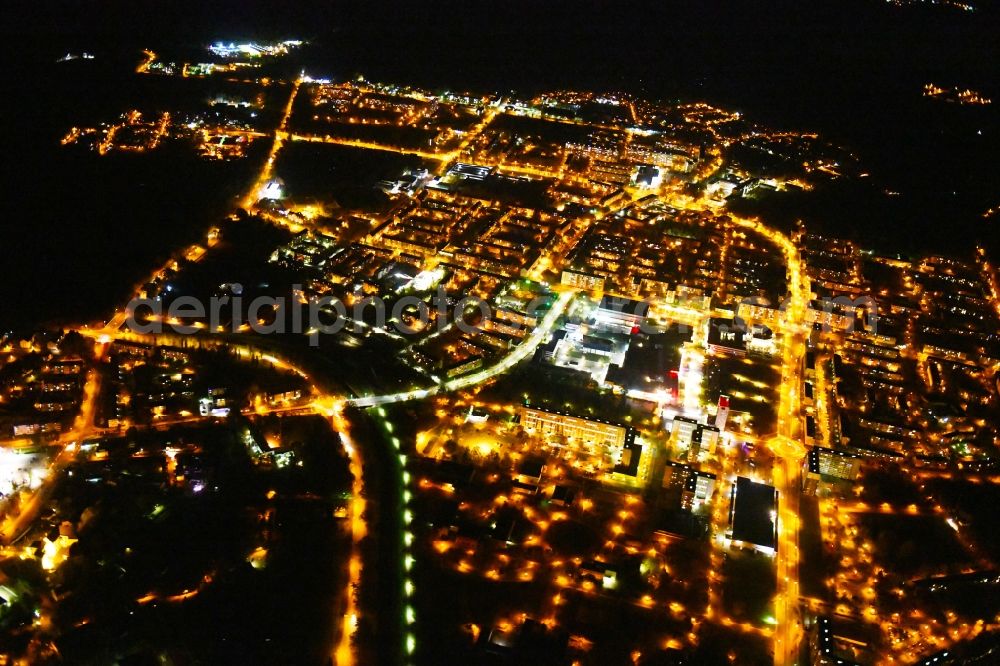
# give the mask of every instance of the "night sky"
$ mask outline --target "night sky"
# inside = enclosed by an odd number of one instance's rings
[[[215,39],[302,37],[311,41],[304,65],[318,74],[342,78],[361,72],[372,79],[479,91],[575,89],[623,90],[653,99],[702,99],[743,111],[750,119],[776,127],[815,130],[859,155],[872,180],[871,192],[779,212],[789,218],[808,217],[825,231],[856,238],[882,251],[919,251],[931,248],[963,253],[978,242],[991,245],[999,234],[980,215],[1000,203],[1000,184],[994,161],[1000,150],[1000,104],[977,108],[928,103],[919,96],[924,83],[973,88],[1000,100],[998,10],[987,2],[973,14],[942,8],[896,8],[875,0],[839,2],[712,2],[304,2],[16,2],[5,11],[1,102],[8,156],[4,161],[3,218],[18,221],[0,247],[0,259],[6,265],[0,324],[94,315],[107,309],[155,259],[191,237],[225,207],[216,183],[195,187],[155,166],[116,168],[70,158],[56,143],[70,125],[127,105],[136,82],[129,74],[141,48],[159,44],[199,46]],[[99,55],[90,68],[56,68],[54,59],[70,50],[89,50]]]

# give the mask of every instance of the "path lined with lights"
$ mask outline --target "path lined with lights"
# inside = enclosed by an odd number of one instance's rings
[[[274,165],[288,135],[287,126],[292,114],[295,100],[304,78],[300,75],[293,83],[292,89],[277,128],[274,133],[274,141],[258,177],[248,193],[242,200],[241,206],[246,209],[252,208],[260,199],[260,194],[272,179],[274,171]]]
[[[294,372],[309,383],[315,396],[310,406],[330,419],[339,435],[348,457],[352,478],[352,497],[349,510],[352,551],[349,567],[349,582],[345,595],[345,612],[340,628],[340,638],[331,656],[337,665],[357,663],[353,640],[358,627],[358,613],[356,593],[364,572],[360,543],[368,533],[368,525],[364,516],[365,504],[362,494],[364,486],[363,465],[359,449],[350,437],[350,425],[343,413],[344,407],[376,408],[384,418],[383,405],[419,400],[434,394],[459,390],[486,382],[505,372],[527,358],[546,338],[575,295],[575,289],[560,292],[552,307],[532,333],[509,354],[494,365],[474,373],[445,382],[435,387],[361,398],[346,398],[325,392],[308,371],[252,344],[228,344],[231,351],[243,359],[259,358],[281,369]],[[410,629],[416,620],[411,601],[415,588],[409,576],[414,560],[410,550],[413,540],[410,528],[413,519],[412,512],[407,506],[412,496],[410,473],[406,469],[407,459],[406,454],[398,453],[401,469],[399,482],[403,499],[403,585],[401,589],[405,624],[408,628],[404,644],[405,655],[411,656],[416,648],[416,638]],[[81,331],[86,335],[106,343],[112,340],[142,340],[178,346],[193,342],[215,344],[221,342],[206,332],[194,337],[177,334],[138,334],[130,331],[106,329]],[[401,448],[401,442],[392,432],[391,423],[385,421],[384,426],[397,453]]]

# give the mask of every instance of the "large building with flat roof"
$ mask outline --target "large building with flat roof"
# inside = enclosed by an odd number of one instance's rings
[[[709,351],[714,354],[742,357],[746,356],[747,351],[746,347],[747,331],[743,325],[731,319],[717,318],[712,317],[709,321],[706,343]]]
[[[625,333],[629,333],[644,323],[649,311],[649,304],[643,302],[621,297],[605,295],[593,313],[593,319],[595,324]]]
[[[668,460],[666,464],[663,479],[663,487],[681,491],[681,508],[689,510],[711,500],[717,478],[715,474],[698,470],[686,464]]]
[[[856,481],[860,473],[863,460],[862,456],[852,452],[813,446],[809,450],[804,463],[805,468],[803,476],[803,490],[808,494],[816,494],[823,482],[838,481]]]
[[[845,621],[834,622],[830,617],[819,617],[809,633],[809,646],[811,663],[817,666],[859,666],[873,662],[869,636],[865,627],[857,626]]]
[[[677,416],[672,420],[671,432],[677,445],[686,450],[688,460],[692,461],[702,459],[710,455],[714,454],[721,434],[718,427],[699,422],[697,419],[683,416]]]
[[[521,424],[527,432],[548,437],[563,437],[583,443],[620,448],[625,445],[630,431],[634,432],[631,427],[603,420],[577,416],[564,412],[555,411],[534,407],[523,407],[521,411]]]
[[[635,478],[640,475],[642,460],[643,446],[637,438],[637,432],[633,427],[601,419],[580,417],[569,413],[526,406],[521,409],[521,425],[528,433],[548,438],[560,437],[565,438],[571,447],[603,447],[610,450],[614,457],[615,463],[612,469],[613,473]]]
[[[846,451],[837,450],[821,447],[812,447],[808,453],[807,462],[810,472],[842,479],[854,481],[859,475],[862,459],[860,455]]]
[[[563,269],[561,276],[561,284],[589,291],[602,291],[605,286],[605,277],[581,271],[576,271],[569,269]]]
[[[776,515],[778,494],[775,488],[766,484],[756,482],[746,477],[738,477],[732,488],[730,513],[729,517],[733,546],[746,544],[769,553],[773,553],[777,545]]]

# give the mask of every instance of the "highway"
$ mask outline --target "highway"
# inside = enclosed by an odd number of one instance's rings
[[[158,57],[156,53],[148,49],[143,51],[145,58],[136,68],[136,73],[143,74],[148,72],[149,68]]]
[[[802,385],[806,335],[805,314],[810,298],[810,285],[802,270],[798,249],[790,238],[754,219],[735,219],[736,223],[764,236],[783,253],[786,265],[789,299],[785,317],[777,332],[782,335],[780,396],[777,433],[767,444],[775,458],[773,482],[779,494],[777,522],[778,546],[776,555],[777,595],[775,602],[775,618],[777,622],[774,640],[775,664],[779,666],[798,664],[803,633],[800,610],[799,571],[799,529],[800,525],[799,500],[801,489],[801,465],[806,452],[802,442],[801,389]]]
[[[416,156],[422,159],[431,160],[439,162],[439,166],[435,171],[435,175],[442,175],[450,163],[459,158],[466,149],[489,125],[497,115],[496,109],[490,109],[476,125],[469,130],[461,143],[454,149],[447,152],[430,151],[413,148],[407,148],[374,142],[323,135],[284,133],[284,122],[278,134],[291,141],[329,144],[368,150],[374,150]]]
[[[317,135],[293,134],[287,136],[290,141],[300,142],[321,143],[363,149],[397,153],[407,155],[413,155],[423,159],[439,161],[446,163],[458,157],[458,151],[444,153],[399,147],[373,142],[351,139]]]
[[[483,383],[505,372],[529,356],[546,338],[576,293],[572,291],[563,291],[559,296],[550,310],[535,329],[509,354],[494,365],[476,372],[444,382],[438,386],[426,389],[417,389],[409,391],[348,399],[346,404],[362,408],[421,399],[438,393],[456,391]]]
[[[366,501],[363,496],[364,481],[362,464],[359,453],[350,435],[350,425],[344,417],[341,404],[331,408],[325,407],[315,402],[316,409],[330,418],[335,429],[338,433],[349,460],[349,468],[352,475],[352,490],[349,511],[349,521],[351,536],[352,552],[348,567],[348,584],[345,588],[344,613],[340,622],[341,626],[333,632],[340,637],[331,656],[333,663],[339,666],[352,666],[356,661],[353,646],[353,637],[358,625],[358,612],[356,598],[357,590],[361,582],[362,566],[361,542],[368,533],[368,527],[364,515]]]
[[[271,180],[273,176],[276,159],[281,150],[288,135],[287,126],[292,114],[295,100],[303,82],[301,75],[294,81],[290,95],[285,107],[279,124],[274,133],[274,140],[261,170],[255,182],[241,202],[241,207],[248,210],[252,209],[260,199],[261,193]]]

